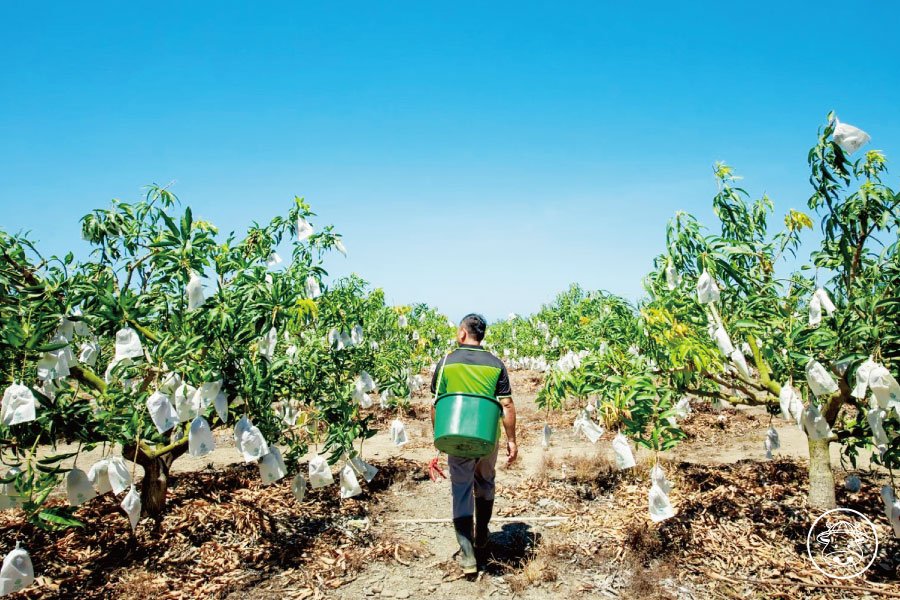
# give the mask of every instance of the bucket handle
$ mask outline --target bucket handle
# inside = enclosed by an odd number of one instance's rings
[[[443,376],[444,369],[446,365],[447,355],[440,362],[441,365],[435,385],[435,388],[433,401],[433,405],[437,404],[440,386]]]

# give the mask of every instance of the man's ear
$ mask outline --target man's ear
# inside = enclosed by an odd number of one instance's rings
[[[457,342],[462,344],[467,342],[468,333],[464,328],[460,327],[457,332]]]

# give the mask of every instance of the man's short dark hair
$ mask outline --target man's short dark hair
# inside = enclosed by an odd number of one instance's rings
[[[484,339],[487,326],[485,318],[477,313],[470,313],[463,318],[460,324],[460,327],[464,328],[469,335],[473,337],[476,341],[480,342]]]

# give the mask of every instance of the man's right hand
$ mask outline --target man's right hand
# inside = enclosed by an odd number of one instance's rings
[[[517,443],[514,441],[507,441],[507,451],[508,455],[507,466],[509,466],[517,459],[518,453]]]

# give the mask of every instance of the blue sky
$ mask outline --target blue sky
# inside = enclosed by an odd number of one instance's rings
[[[806,154],[828,110],[868,131],[890,158],[900,156],[900,38],[896,34],[900,5],[894,2],[520,3],[413,3],[182,2],[124,3],[4,2],[0,7],[0,54],[4,67],[0,91],[0,224],[7,231],[30,230],[48,252],[84,251],[77,218],[113,198],[138,199],[143,184],[177,180],[174,190],[196,213],[228,232],[284,212],[295,194],[307,197],[320,218],[344,234],[351,258],[328,260],[332,276],[358,272],[398,303],[425,301],[457,318],[474,309],[494,318],[533,311],[573,281],[638,299],[642,278],[663,246],[665,222],[680,208],[709,220],[713,161],[726,160],[745,176],[744,187],[773,197],[778,212],[804,207],[809,194]]]

